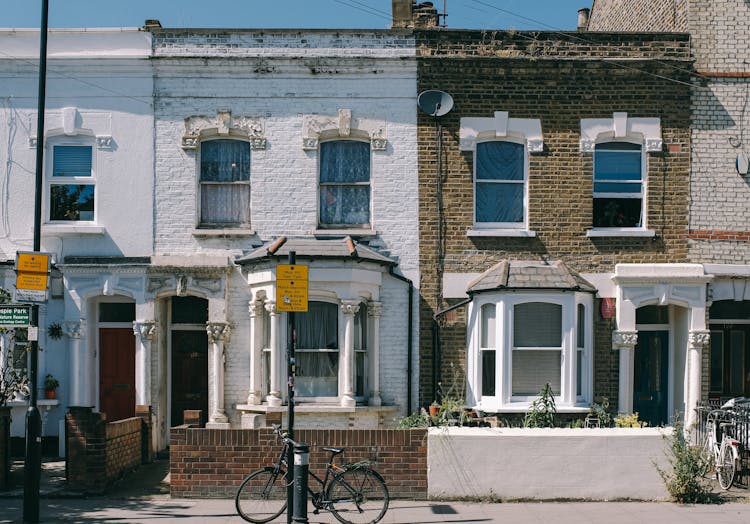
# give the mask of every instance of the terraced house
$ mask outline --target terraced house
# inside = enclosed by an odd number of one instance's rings
[[[745,27],[750,11],[747,1],[739,0],[667,0],[655,2],[619,2],[612,0],[597,0],[593,3],[588,31],[681,31],[690,33],[695,75],[690,91],[691,159],[688,229],[688,262],[701,266],[708,281],[706,303],[707,322],[710,333],[710,349],[702,355],[702,397],[714,399],[750,395],[750,186],[748,170],[750,115],[748,111],[750,92],[750,38]]]
[[[667,423],[675,412],[690,414],[702,395],[703,349],[708,340],[706,283],[710,281],[702,265],[689,263],[690,130],[691,60],[689,35],[667,32],[654,33],[416,30],[419,91],[438,90],[451,95],[454,107],[444,115],[421,113],[419,119],[421,319],[420,356],[420,399],[429,402],[451,387],[456,369],[466,380],[452,391],[465,391],[467,404],[483,411],[508,416],[525,412],[547,382],[551,384],[559,412],[580,416],[605,396],[615,409],[627,413],[634,411],[651,424]]]

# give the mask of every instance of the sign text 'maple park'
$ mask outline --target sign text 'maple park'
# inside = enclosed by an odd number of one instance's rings
[[[277,265],[276,278],[277,310],[283,312],[308,312],[308,266],[286,264],[288,265],[280,265]]]

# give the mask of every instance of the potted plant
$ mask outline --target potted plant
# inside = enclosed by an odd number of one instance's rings
[[[50,374],[46,374],[44,382],[45,398],[48,399],[56,399],[56,390],[59,386],[59,381],[55,377]]]
[[[429,413],[431,417],[435,416],[439,413],[441,406],[437,401],[434,401],[430,404],[429,409]]]

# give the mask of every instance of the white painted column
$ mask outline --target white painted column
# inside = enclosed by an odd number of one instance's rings
[[[151,345],[157,330],[155,321],[135,321],[133,324],[133,331],[136,338],[135,373],[136,401],[136,405],[147,406],[151,406]]]
[[[344,329],[344,345],[340,360],[342,364],[342,373],[343,381],[339,388],[340,394],[340,405],[346,407],[354,407],[356,404],[353,387],[354,383],[354,317],[357,313],[359,309],[359,301],[347,300],[342,301],[341,309],[344,315],[345,324]]]
[[[225,343],[228,343],[231,331],[230,326],[224,322],[207,322],[208,341],[210,345],[209,350],[211,357],[211,373],[213,376],[213,380],[210,397],[210,411],[209,420],[205,427],[218,428],[229,428],[228,418],[225,413],[224,406],[224,349]]]
[[[270,316],[270,336],[269,343],[271,351],[270,360],[270,381],[269,394],[267,398],[268,405],[272,407],[278,407],[282,405],[281,389],[280,384],[280,371],[281,353],[279,331],[280,316],[277,311],[275,301],[266,301],[265,307]]]
[[[688,339],[687,378],[685,425],[685,430],[691,430],[698,421],[696,409],[701,397],[702,369],[702,354],[703,348],[707,347],[710,342],[710,331],[690,331]]]
[[[94,404],[89,397],[90,386],[89,382],[95,379],[89,372],[86,346],[85,333],[86,323],[84,319],[79,320],[65,321],[63,325],[63,329],[66,336],[70,338],[69,351],[69,406],[84,407],[93,407]]]
[[[247,404],[254,405],[258,405],[262,403],[261,388],[262,381],[261,372],[262,368],[263,330],[263,317],[264,305],[262,301],[257,300],[249,302],[250,324],[251,331],[250,340],[250,385],[247,400]]]
[[[383,306],[381,302],[369,302],[367,310],[370,320],[370,324],[368,332],[370,336],[369,344],[367,349],[369,354],[368,364],[369,372],[370,396],[368,402],[369,406],[380,406],[382,402],[379,385],[379,371],[380,367],[379,363],[380,343],[379,337],[380,319],[382,315]]]
[[[638,337],[637,331],[614,331],[612,337],[612,342],[613,350],[619,350],[619,374],[618,397],[618,412],[628,414],[632,413],[633,407],[634,365],[634,352]]]

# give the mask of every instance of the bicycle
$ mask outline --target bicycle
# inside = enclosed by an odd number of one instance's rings
[[[712,466],[719,484],[721,488],[727,490],[731,488],[736,478],[740,442],[731,435],[735,425],[731,420],[734,405],[739,400],[731,399],[719,408],[708,413],[706,424],[706,434],[703,444],[704,459],[705,461],[703,475],[710,471]],[[722,437],[718,439],[719,431]]]
[[[314,508],[313,514],[318,514],[320,510],[330,511],[336,519],[344,524],[374,524],[382,519],[388,508],[389,496],[386,484],[381,475],[371,468],[369,462],[360,462],[340,466],[334,463],[335,457],[344,452],[344,448],[323,447],[331,454],[326,466],[325,475],[321,478],[309,471],[309,484],[319,485],[319,490],[314,490],[308,484],[308,496]],[[277,425],[273,425],[273,431],[282,442],[281,452],[275,465],[262,468],[248,475],[241,484],[235,496],[235,504],[238,514],[246,521],[258,524],[270,522],[280,516],[287,507],[287,489],[293,480],[287,478],[288,469],[286,459],[288,451],[296,444]]]

